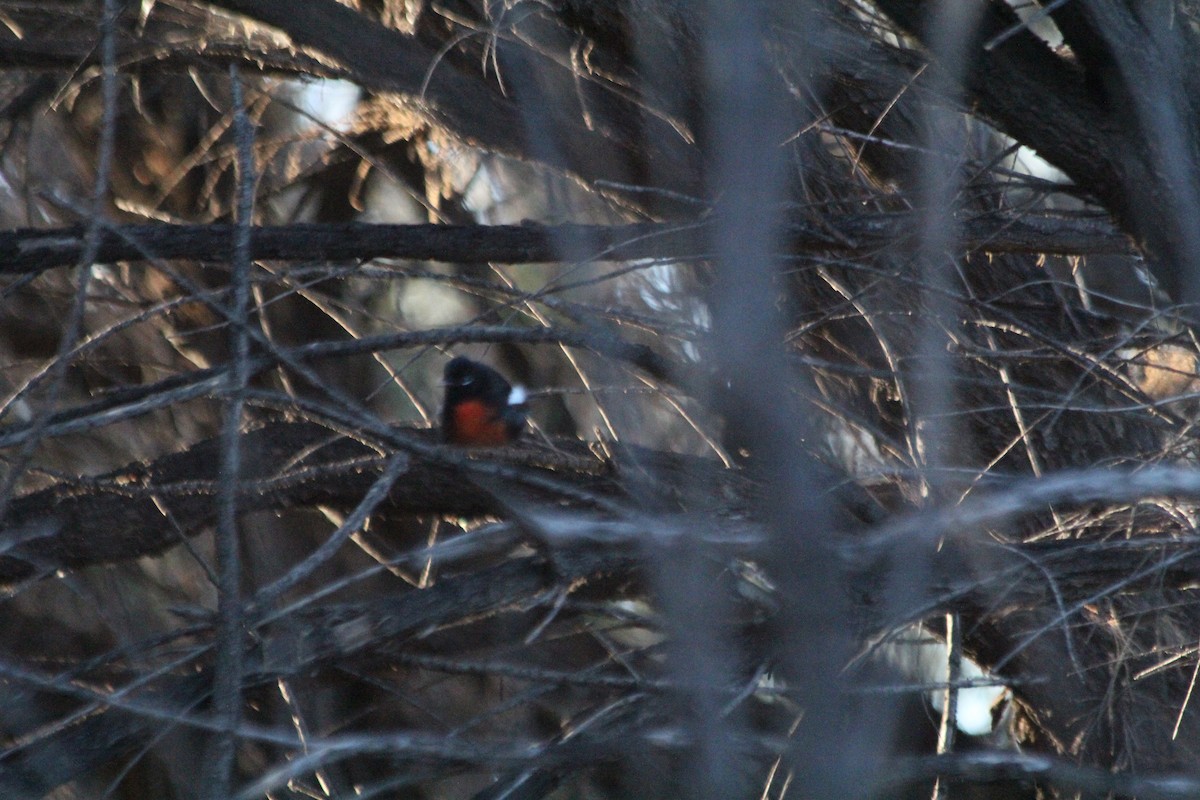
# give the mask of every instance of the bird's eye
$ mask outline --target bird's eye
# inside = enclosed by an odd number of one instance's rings
[[[474,377],[470,375],[463,375],[459,382],[459,385],[464,386],[468,386],[474,382]]]

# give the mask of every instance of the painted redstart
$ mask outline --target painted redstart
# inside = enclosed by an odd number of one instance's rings
[[[526,393],[523,387],[514,387],[496,370],[463,357],[455,357],[445,366],[443,378],[444,398],[442,413],[443,438],[448,442],[468,446],[499,446],[507,444],[519,437],[526,424]]]

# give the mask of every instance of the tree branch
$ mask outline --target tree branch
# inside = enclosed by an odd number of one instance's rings
[[[1183,800],[1200,796],[1200,779],[1186,775],[1149,775],[1125,772],[1115,773],[1037,754],[987,751],[946,754],[923,758],[898,761],[887,770],[877,790],[880,795],[936,777],[976,784],[985,784],[1000,781],[1011,781],[1047,783],[1061,790],[1080,792],[1089,797],[1136,797],[1142,800]]]
[[[251,258],[277,260],[327,260],[389,258],[450,262],[545,263],[574,260],[694,259],[708,257],[707,224],[559,225],[399,225],[300,223],[252,228]],[[995,215],[964,220],[961,244],[965,249],[999,253],[1100,254],[1132,252],[1127,237],[1099,220]],[[100,262],[182,258],[226,262],[235,227],[227,224],[189,225],[144,224],[114,227],[103,232],[98,257]],[[842,217],[820,227],[794,223],[788,230],[788,243],[794,252],[827,252],[847,255],[868,254],[912,237],[913,221],[909,214],[873,214]],[[0,232],[0,274],[30,274],[76,263],[83,248],[83,227],[56,229],[23,229]]]

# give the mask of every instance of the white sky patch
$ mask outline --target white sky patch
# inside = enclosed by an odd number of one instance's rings
[[[1064,173],[1056,167],[1042,158],[1033,150],[1023,145],[1017,150],[1017,159],[1019,167],[1023,167],[1025,172],[1035,177],[1054,182],[1065,183],[1069,182]]]
[[[459,293],[449,287],[425,281],[410,281],[403,290],[399,300],[399,310],[408,322],[415,327],[438,327],[459,324],[470,317],[471,310]]]
[[[508,405],[521,405],[525,403],[527,399],[527,390],[522,386],[519,385],[512,388],[508,397]]]
[[[1056,48],[1063,44],[1063,37],[1050,15],[1046,13],[1045,2],[1037,5],[1027,0],[1007,0],[1008,4],[1016,13],[1021,20],[1026,23],[1031,32],[1052,48]]]
[[[641,270],[641,275],[653,291],[646,291],[641,293],[642,300],[650,309],[658,311],[668,310],[665,306],[667,299],[675,295],[678,281],[675,272],[676,268],[674,264],[657,262],[651,259],[637,262],[631,261],[630,264],[647,264]]]
[[[1003,686],[962,687],[958,691],[956,725],[959,730],[968,735],[981,736],[990,732],[993,727],[992,708],[1006,690]],[[971,660],[964,658],[960,660],[960,679],[965,680],[977,679],[986,677],[985,673]],[[935,691],[930,694],[934,708],[940,711],[944,700],[944,691]],[[946,681],[946,673],[943,668],[938,680]]]
[[[295,105],[303,112],[317,121],[338,130],[347,130],[354,112],[361,97],[361,90],[357,85],[338,79],[317,79],[299,84],[294,100]]]
[[[884,655],[892,664],[911,679],[932,685],[945,684],[948,679],[948,662],[946,645],[921,632],[919,627],[913,626],[918,640],[898,640],[884,646]],[[957,694],[956,728],[965,734],[973,736],[985,735],[993,730],[992,708],[1008,689],[1002,685],[988,686],[959,687]],[[986,679],[987,675],[976,663],[963,656],[960,660],[959,679],[963,681]],[[945,697],[945,689],[933,689],[927,693],[931,703],[940,713]]]
[[[485,161],[479,164],[475,172],[467,183],[463,192],[463,202],[466,207],[480,216],[482,221],[489,222],[495,221],[487,218],[488,213],[503,199],[502,195],[491,174],[489,164]]]

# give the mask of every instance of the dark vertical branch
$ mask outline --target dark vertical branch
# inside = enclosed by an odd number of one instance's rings
[[[71,354],[82,334],[93,268],[102,240],[115,150],[119,88],[117,65],[116,25],[122,6],[115,0],[105,0],[100,22],[102,118],[96,156],[96,169],[83,250],[77,263],[78,282],[70,313],[65,323],[54,360],[48,372],[42,402],[38,404],[29,438],[9,467],[0,488],[0,521],[5,518],[16,487],[28,466],[54,413],[59,398],[64,388]]]
[[[964,282],[957,279],[958,235],[953,206],[962,189],[961,166],[964,162],[964,133],[957,113],[947,106],[926,103],[923,107],[926,145],[918,174],[918,269],[921,276],[918,301],[920,324],[916,358],[919,379],[910,382],[907,393],[912,404],[907,413],[913,461],[923,478],[927,497],[937,504],[954,500],[944,489],[947,470],[969,454],[956,451],[960,435],[954,411],[960,407],[953,364],[947,345],[947,337],[959,328],[964,308],[952,299],[958,297]],[[953,98],[967,69],[968,48],[979,22],[979,7],[953,0],[936,4],[931,13],[928,40],[941,69],[933,72],[936,92]],[[937,753],[953,752],[957,720],[959,663],[962,656],[961,625],[955,614],[946,614],[947,679],[937,743]],[[898,568],[904,572],[896,578],[905,598],[914,598],[928,580],[929,566],[926,553],[919,553]],[[933,800],[947,800],[950,791],[945,781],[935,782]]]
[[[886,723],[859,728],[849,717],[842,672],[850,653],[846,598],[831,545],[838,523],[828,502],[821,470],[806,449],[816,432],[792,388],[797,377],[786,359],[783,345],[785,325],[777,305],[775,284],[783,225],[781,211],[788,184],[783,143],[799,126],[795,109],[784,104],[782,93],[771,92],[777,77],[764,49],[767,4],[710,0],[704,51],[707,109],[705,131],[712,195],[719,199],[711,244],[716,257],[716,277],[711,296],[717,403],[726,420],[730,449],[748,451],[769,485],[761,511],[770,531],[768,569],[778,584],[781,608],[778,616],[779,672],[795,692],[804,710],[791,755],[798,783],[812,797],[856,797],[869,783],[862,757],[876,758],[873,733],[888,728]],[[820,3],[802,3],[784,20],[770,20],[821,37]],[[814,66],[812,52],[788,54],[802,64],[795,72],[806,76]],[[856,747],[846,747],[845,736],[856,738]]]
[[[252,222],[255,186],[253,132],[243,104],[243,94],[238,68],[230,66],[231,100],[233,109],[238,181],[237,226],[231,256],[232,267],[227,331],[233,367],[227,383],[217,515],[218,607],[219,621],[213,695],[215,715],[218,723],[204,787],[207,797],[217,800],[231,796],[238,731],[241,719],[241,685],[243,669],[241,573],[237,499],[242,466],[241,425],[250,373],[248,319],[250,258],[250,226]]]
[[[770,430],[780,421],[761,414],[782,387],[785,366],[781,350],[783,323],[775,313],[771,282],[781,234],[777,210],[784,196],[784,164],[778,143],[783,140],[782,111],[762,88],[772,82],[763,49],[764,20],[762,4],[708,0],[704,46],[705,96],[710,106],[702,135],[706,138],[710,196],[717,198],[719,221],[711,233],[716,270],[712,301],[718,379],[727,382],[715,390],[724,394],[733,444],[748,447],[758,456]],[[716,798],[736,794],[734,748],[730,746],[731,720],[714,725],[696,718],[698,747],[695,756],[702,768],[693,774],[695,796]],[[708,644],[707,652],[691,666],[697,685],[719,686],[732,669],[727,653]],[[715,699],[701,694],[699,706],[711,715]],[[761,400],[751,395],[752,386],[762,390]]]
[[[958,460],[952,449],[958,440],[953,427],[956,390],[947,336],[957,329],[962,309],[950,299],[959,296],[962,284],[957,278],[956,261],[959,248],[953,205],[961,189],[964,137],[959,115],[949,106],[930,103],[923,106],[926,145],[918,173],[917,214],[919,236],[917,255],[920,284],[917,306],[919,332],[915,363],[917,374],[897,377],[908,384],[904,392],[912,406],[907,410],[913,465],[922,472],[927,497],[939,499],[942,472]],[[940,68],[930,73],[940,95],[954,97],[966,67],[968,46],[978,25],[979,10],[974,4],[954,1],[937,3],[929,12],[926,38]]]
[[[1142,14],[1131,10],[1129,14],[1137,14],[1145,43],[1131,48],[1122,42],[1116,49],[1119,68],[1124,72],[1141,128],[1145,136],[1153,169],[1163,179],[1158,191],[1166,191],[1166,219],[1159,221],[1144,220],[1144,226],[1164,229],[1172,245],[1171,249],[1159,248],[1164,260],[1159,271],[1173,300],[1187,306],[1185,317],[1194,324],[1200,319],[1200,136],[1198,132],[1196,99],[1188,97],[1186,90],[1190,84],[1183,79],[1187,75],[1182,33],[1174,28],[1188,28],[1189,22],[1170,22],[1168,9],[1161,7]],[[1112,33],[1102,26],[1105,36]]]

